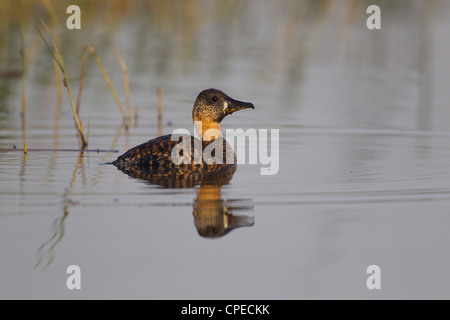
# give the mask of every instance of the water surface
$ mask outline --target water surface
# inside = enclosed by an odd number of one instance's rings
[[[0,152],[0,298],[17,298],[278,299],[329,298],[449,298],[450,152],[449,64],[450,42],[448,38],[450,6],[444,1],[379,1],[382,12],[382,30],[370,31],[365,26],[367,2],[347,1],[341,6],[310,1],[221,1],[209,6],[196,1],[183,9],[161,5],[126,4],[123,15],[114,16],[118,1],[99,19],[92,18],[105,8],[92,6],[80,32],[61,29],[62,48],[76,93],[82,46],[93,43],[124,101],[122,72],[111,47],[116,43],[129,67],[132,106],[139,108],[139,120],[126,131],[121,125],[121,115],[94,61],[89,60],[80,116],[89,132],[89,149],[119,150],[114,152]],[[241,164],[230,180],[218,186],[198,185],[187,188],[167,188],[128,176],[111,165],[104,165],[129,148],[157,136],[157,88],[163,88],[163,134],[170,134],[176,127],[192,130],[191,109],[197,93],[209,87],[217,87],[236,99],[253,102],[256,110],[244,110],[224,119],[223,128],[280,129],[279,172],[268,177],[260,174],[261,165]],[[1,78],[0,148],[21,148],[26,141],[28,148],[79,148],[66,91],[58,112],[52,59],[32,25],[39,10],[30,15],[24,34],[30,53],[30,66],[27,72],[27,107],[24,128],[20,116],[21,78]],[[245,217],[246,225],[210,238],[202,229],[201,212],[216,220],[229,214]],[[20,69],[18,30],[13,23],[3,30],[7,36],[2,42],[2,70]],[[66,289],[66,267],[76,263],[82,271],[82,290]],[[375,264],[381,267],[382,290],[367,290],[367,266]]]

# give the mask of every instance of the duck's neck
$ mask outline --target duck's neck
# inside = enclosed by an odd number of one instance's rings
[[[205,120],[202,121],[194,120],[194,125],[197,132],[204,142],[205,141],[211,141],[220,137],[222,137],[222,134],[220,125],[218,122]]]

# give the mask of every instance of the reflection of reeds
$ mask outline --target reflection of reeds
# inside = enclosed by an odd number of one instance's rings
[[[64,235],[65,231],[64,223],[69,214],[69,206],[72,205],[72,201],[68,199],[70,192],[74,185],[77,177],[77,173],[80,168],[82,169],[83,182],[84,180],[83,159],[84,155],[82,150],[79,154],[76,165],[72,174],[72,178],[69,185],[65,190],[62,196],[63,196],[64,207],[63,208],[63,215],[57,218],[53,223],[53,235],[46,241],[41,245],[37,251],[38,258],[35,267],[36,268],[42,265],[45,268],[49,266],[53,261],[55,256],[54,249],[62,239]]]
[[[67,90],[71,104],[72,109],[74,116],[76,127],[80,136],[81,140],[81,147],[82,149],[86,148],[88,144],[87,140],[84,135],[84,131],[83,126],[81,121],[79,120],[71,90],[69,81],[68,76],[67,70],[64,59],[62,57],[61,51],[58,42],[51,31],[43,21],[40,21],[50,35],[52,39],[54,50],[51,49],[45,38],[41,32],[39,28],[37,28],[38,31],[45,44],[60,68],[64,76],[64,84]]]
[[[40,247],[37,252],[37,257],[38,255],[37,262],[34,268],[36,268],[45,263],[44,268],[48,267],[54,260],[54,249],[59,242],[60,242],[64,235],[65,230],[64,226],[64,222],[68,215],[68,207],[66,204],[63,209],[63,215],[55,220],[53,223],[53,234],[50,239],[44,242]]]

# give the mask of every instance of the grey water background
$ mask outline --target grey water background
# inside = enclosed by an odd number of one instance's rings
[[[345,299],[450,298],[450,143],[450,38],[450,2],[442,1],[196,1],[166,2],[113,1],[82,5],[82,30],[65,29],[65,3],[59,1],[56,10],[61,30],[61,44],[73,91],[77,91],[83,45],[93,44],[123,100],[123,75],[112,47],[118,47],[129,69],[132,105],[139,108],[139,121],[126,132],[121,126],[121,116],[93,58],[89,57],[80,115],[89,134],[89,148],[126,150],[158,135],[156,90],[163,87],[163,134],[169,134],[178,127],[193,130],[190,110],[199,91],[212,87],[222,90],[234,98],[255,103],[255,110],[244,110],[224,119],[222,128],[280,129],[279,172],[272,176],[260,176],[261,164],[241,164],[229,184],[220,188],[223,201],[245,203],[242,215],[253,216],[254,225],[234,230],[219,239],[201,238],[194,223],[193,204],[199,187],[183,189],[166,189],[128,177],[114,167],[101,164],[115,159],[118,153],[36,152],[0,152],[0,299],[30,299],[127,298],[152,299]],[[7,1],[1,7],[5,16],[24,11],[24,41],[29,63],[26,86],[27,105],[24,129],[20,119],[21,78],[0,78],[0,148],[22,147],[26,140],[28,148],[79,148],[72,114],[65,90],[60,114],[57,105],[53,60],[33,25],[48,18],[40,2],[32,1],[24,8]],[[2,19],[0,70],[20,70],[20,27],[15,21]],[[66,289],[66,268],[73,263],[81,267],[81,290]],[[366,8],[373,3],[381,7],[381,30],[368,30]],[[367,290],[367,266],[375,264],[381,267],[381,290]]]

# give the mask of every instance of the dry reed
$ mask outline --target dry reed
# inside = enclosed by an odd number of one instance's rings
[[[72,109],[74,116],[75,124],[79,134],[81,141],[81,149],[85,149],[89,143],[85,137],[84,132],[83,125],[81,121],[78,116],[75,105],[68,77],[67,69],[63,58],[61,52],[58,41],[57,40],[51,31],[45,23],[45,22],[41,20],[42,24],[51,37],[53,44],[54,50],[51,49],[40,29],[38,27],[37,29],[40,35],[54,59],[57,63],[61,70],[63,74],[63,81],[68,93]]]
[[[162,136],[162,111],[163,103],[162,105],[163,95],[163,89],[159,87],[157,92],[158,94],[158,132],[159,136]]]
[[[117,46],[114,46],[114,51],[118,59],[122,69],[124,76],[124,86],[125,96],[127,111],[127,120],[130,121],[131,119],[131,111],[130,96],[130,92],[129,79],[127,66],[118,49]]]
[[[80,83],[77,102],[77,106],[79,109],[79,105],[84,84],[84,72],[87,55],[87,52],[90,52],[94,58],[103,76],[105,81],[109,88],[120,111],[122,115],[124,122],[126,118],[126,114],[123,106],[111,81],[104,67],[93,46],[88,45],[83,48],[82,63],[80,79]]]
[[[22,74],[21,81],[22,88],[21,99],[21,113],[22,121],[25,116],[26,108],[26,69],[25,56],[24,39],[24,35],[22,23],[20,23],[20,37],[21,47],[20,51],[21,61]]]
[[[62,108],[63,84],[63,79],[57,62],[53,60],[55,80],[56,90],[56,101],[55,116],[54,129],[55,133],[54,138],[54,148],[58,149],[59,143],[58,143],[60,124],[61,112]],[[59,26],[58,12],[52,2],[48,0],[41,0],[44,7],[49,16],[52,27],[56,41],[60,44],[60,34],[58,26]]]
[[[135,106],[134,109],[134,127],[137,128],[138,126],[139,115],[139,111],[138,106]]]

